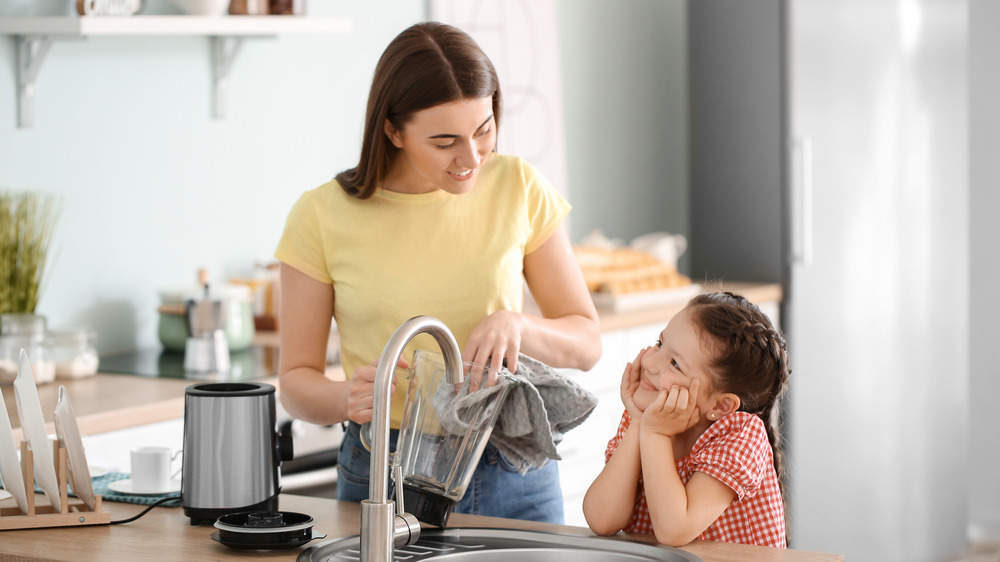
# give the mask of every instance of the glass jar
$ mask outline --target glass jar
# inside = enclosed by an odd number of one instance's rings
[[[97,334],[87,327],[72,327],[49,331],[48,335],[55,367],[55,377],[59,379],[75,379],[95,375],[98,369],[99,357],[95,346]]]
[[[0,383],[9,384],[15,380],[18,371],[20,350],[24,349],[28,355],[33,375],[37,384],[52,382],[55,378],[55,366],[46,338],[46,320],[44,316],[31,314],[0,314]]]

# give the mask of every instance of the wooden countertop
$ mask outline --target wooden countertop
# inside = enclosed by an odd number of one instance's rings
[[[612,312],[598,308],[602,331],[606,332],[665,321],[677,313],[687,304],[687,300],[680,300],[671,304],[645,307],[633,310]],[[778,284],[767,284],[736,282],[708,282],[702,284],[702,292],[729,291],[745,296],[749,300],[754,303],[780,302],[782,298],[782,287]]]
[[[37,389],[48,434],[54,433],[53,415],[58,398],[59,385],[65,385],[73,407],[81,434],[89,435],[179,418],[183,416],[185,388],[198,381],[179,379],[145,377],[139,376],[98,374],[91,377],[39,385]],[[13,387],[5,386],[1,389],[9,418],[14,429],[15,443],[22,438]]]
[[[126,524],[0,531],[0,560],[34,561],[51,560],[82,562],[210,560],[264,559],[294,561],[302,549],[278,551],[251,551],[233,550],[212,540],[209,535],[216,530],[210,526],[191,527],[181,508],[158,507],[137,520]],[[316,533],[327,534],[327,540],[360,533],[360,504],[325,499],[290,495],[282,495],[279,501],[279,510],[309,514],[314,520]],[[709,562],[743,562],[750,560],[765,562],[835,562],[843,560],[843,556],[804,551],[777,549],[717,542],[696,541],[682,548]],[[454,514],[449,521],[450,527],[489,527],[540,530],[588,536],[593,536],[589,529],[495,518]],[[112,521],[128,518],[140,513],[145,506],[104,501],[104,510],[111,514]],[[4,505],[14,500],[6,499]]]

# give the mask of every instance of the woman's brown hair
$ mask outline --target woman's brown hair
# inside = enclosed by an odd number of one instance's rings
[[[695,324],[702,333],[712,337],[710,370],[713,378],[713,387],[722,392],[736,394],[741,400],[740,410],[760,417],[764,423],[773,454],[773,460],[783,497],[785,485],[785,473],[780,425],[780,402],[786,390],[791,372],[784,337],[761,310],[744,297],[728,292],[718,292],[695,296],[688,305]]]
[[[497,73],[491,61],[469,35],[455,27],[437,22],[422,22],[404,30],[387,47],[376,68],[369,96],[360,158],[357,166],[339,173],[335,178],[347,193],[360,199],[369,198],[387,175],[398,150],[384,133],[387,119],[397,130],[403,130],[415,112],[445,103],[463,99],[491,97],[495,121],[499,129],[502,101]]]

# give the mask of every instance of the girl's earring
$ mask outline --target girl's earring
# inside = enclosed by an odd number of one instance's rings
[[[710,412],[707,417],[708,417],[709,420],[715,421],[717,417],[717,413],[715,412]]]

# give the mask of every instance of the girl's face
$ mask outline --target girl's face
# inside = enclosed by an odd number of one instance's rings
[[[711,358],[707,355],[691,317],[690,309],[684,309],[671,319],[666,328],[662,331],[656,344],[643,355],[641,362],[641,372],[639,385],[634,394],[633,400],[639,409],[644,410],[656,399],[659,392],[664,389],[669,391],[671,386],[689,387],[694,379],[700,379],[700,388],[697,403],[702,417],[708,414],[714,402],[714,389],[708,367]]]
[[[425,193],[440,189],[453,194],[461,194],[470,191],[475,184],[480,168],[496,144],[496,127],[491,97],[458,100],[416,112],[403,129],[396,129],[387,122],[385,126],[385,133],[395,146],[400,149],[383,186],[387,190],[408,193]]]

